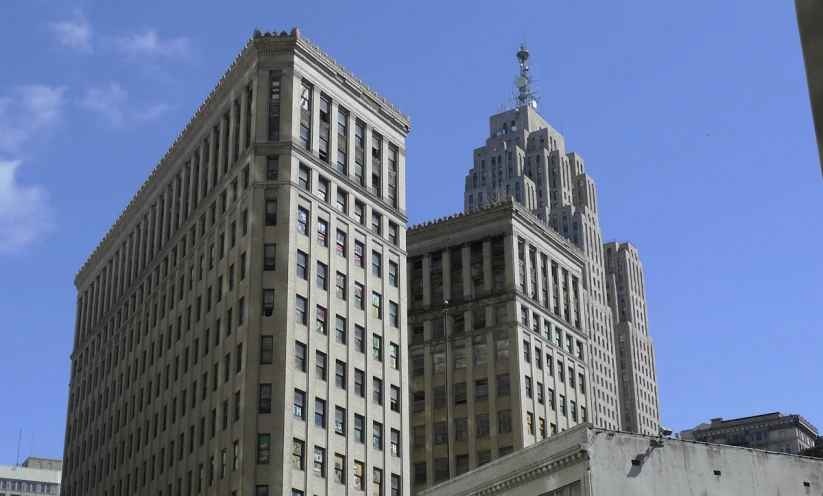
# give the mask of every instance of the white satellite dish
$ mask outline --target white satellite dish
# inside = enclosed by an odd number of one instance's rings
[[[537,101],[532,100],[534,101],[531,102],[531,106],[535,109],[537,108]]]
[[[511,131],[513,132],[517,131],[517,126],[511,126]]]
[[[515,80],[515,85],[517,88],[521,88],[525,87],[528,83],[527,77],[521,76]]]

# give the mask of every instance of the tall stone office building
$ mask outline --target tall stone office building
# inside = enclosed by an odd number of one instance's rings
[[[254,35],[76,276],[78,299],[67,420],[63,493],[69,496],[184,495],[265,495],[409,494],[408,398],[405,276],[405,137],[410,128],[409,119],[297,32]]]
[[[590,401],[588,342],[583,310],[586,295],[582,284],[586,259],[582,252],[518,203],[506,203],[412,227],[408,234],[409,268],[409,307],[411,394],[411,431],[414,490],[419,491],[525,447],[575,425],[589,421]]]
[[[596,427],[657,435],[659,427],[659,409],[653,346],[646,322],[646,304],[642,269],[635,248],[628,244],[603,244],[598,215],[598,205],[594,181],[585,171],[583,159],[575,153],[566,153],[563,137],[539,114],[527,63],[530,53],[523,45],[517,53],[521,73],[514,83],[517,88],[515,107],[492,116],[486,145],[474,150],[473,166],[466,177],[464,205],[467,212],[483,208],[502,199],[515,199],[580,249],[587,259],[581,286],[587,295],[583,311],[589,338],[588,361],[592,373],[591,416]]]

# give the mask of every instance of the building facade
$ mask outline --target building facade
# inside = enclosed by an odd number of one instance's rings
[[[61,472],[59,468],[50,469],[44,468],[33,468],[30,466],[8,466],[0,465],[0,496],[20,496],[49,494],[56,495],[60,494]]]
[[[423,492],[420,496],[611,496],[615,495],[660,496],[722,495],[727,496],[802,496],[823,493],[823,460],[777,453],[767,453],[745,448],[602,430],[582,425]]]
[[[516,107],[489,117],[489,134],[483,147],[473,150],[473,165],[465,179],[464,208],[470,211],[511,198],[520,203],[580,249],[587,259],[582,284],[587,296],[583,310],[589,337],[588,359],[592,374],[592,420],[597,427],[657,435],[660,418],[653,348],[646,321],[645,302],[641,270],[632,272],[633,277],[639,277],[631,287],[632,304],[639,312],[624,319],[609,300],[610,290],[606,256],[613,244],[603,246],[594,179],[585,172],[584,161],[577,153],[566,153],[564,139],[537,111],[537,101],[532,92],[528,64],[529,53],[522,45],[517,54],[521,74],[514,83],[518,88]],[[621,340],[637,340],[634,350],[643,352],[641,356],[626,355],[618,359]],[[624,251],[631,254],[633,267],[640,267],[636,249],[627,246]],[[629,357],[643,363],[642,367],[630,362]],[[623,260],[615,251],[611,257]],[[642,323],[638,321],[641,308],[643,317]]]
[[[363,489],[392,496],[409,495],[408,398],[406,323],[405,178],[405,137],[410,129],[409,119],[295,30],[290,33],[255,33],[77,275],[78,301],[67,420],[63,493],[67,495],[286,495],[361,494]]]
[[[755,449],[794,454],[815,446],[818,435],[817,429],[805,419],[798,414],[784,415],[777,412],[767,414],[727,420],[720,418],[711,419],[710,424],[704,424],[690,431],[682,437],[710,443],[749,447]]]
[[[28,457],[21,465],[23,467],[43,469],[47,470],[51,470],[62,471],[62,460],[42,458],[32,457]]]
[[[516,451],[580,423],[588,422],[591,395],[587,328],[582,313],[586,295],[582,283],[586,261],[583,253],[519,204],[509,202],[411,227],[408,233],[409,271],[409,352],[411,383],[411,432],[414,491],[421,490]]]
[[[823,6],[818,0],[795,0],[800,37],[810,95],[812,115],[816,131],[817,141],[821,164],[823,170]]]

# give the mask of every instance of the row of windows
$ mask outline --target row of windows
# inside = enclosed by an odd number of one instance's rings
[[[50,484],[37,483],[20,481],[0,480],[0,489],[6,489],[14,491],[20,491],[46,494],[50,494],[53,486]]]
[[[309,167],[301,163],[299,166],[298,187],[314,195],[326,204],[331,205],[332,183],[326,178],[318,173],[316,177],[317,189],[313,192],[312,179],[312,172]],[[352,210],[350,211],[349,193],[336,184],[334,184],[335,194],[334,207],[340,212],[353,218],[359,225],[366,226],[366,206],[355,197]],[[372,232],[382,237],[383,217],[380,213],[372,210],[370,227]],[[276,225],[276,215],[277,211],[276,200],[268,200],[266,206],[266,225]],[[396,223],[389,221],[388,226],[387,238],[389,242],[397,246],[398,242],[399,228]],[[267,167],[267,176],[276,179],[278,175],[276,171],[278,164],[277,159],[269,159]]]
[[[434,484],[450,479],[448,458],[437,458],[433,460],[434,478]],[[424,460],[424,462],[418,462],[414,464],[414,485],[426,485],[428,481],[427,464]],[[468,453],[455,456],[455,475],[459,475],[468,472],[470,467],[470,462]],[[492,458],[491,454],[491,450],[481,450],[476,453],[476,467],[482,466],[491,462]],[[511,454],[514,451],[512,445],[498,448],[498,458]]]

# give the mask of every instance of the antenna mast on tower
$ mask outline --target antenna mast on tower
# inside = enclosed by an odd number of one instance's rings
[[[529,105],[536,110],[539,98],[531,86],[536,82],[529,72],[529,68],[527,64],[530,53],[526,47],[525,43],[521,43],[520,48],[516,54],[517,56],[520,68],[520,73],[515,81],[515,85],[517,92],[514,96],[518,108],[522,106]]]

